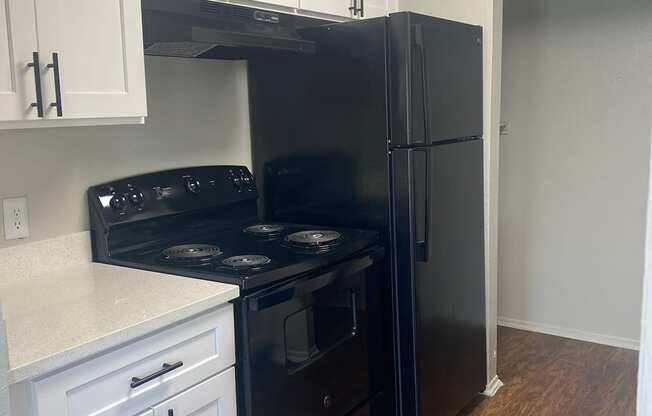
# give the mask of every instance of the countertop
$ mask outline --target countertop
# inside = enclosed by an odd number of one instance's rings
[[[6,326],[9,363],[8,383],[12,384],[44,375],[52,371],[80,361],[220,305],[239,296],[239,290],[237,286],[95,263],[85,263],[63,268],[26,279],[16,279],[0,283],[0,296]]]

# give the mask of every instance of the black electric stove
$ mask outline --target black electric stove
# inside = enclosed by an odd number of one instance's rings
[[[243,291],[248,291],[339,262],[378,241],[378,234],[373,231],[330,228],[314,225],[263,223],[258,218],[256,208],[257,194],[253,177],[246,168],[234,166],[214,166],[159,172],[121,180],[93,187],[89,191],[94,242],[94,254],[97,261],[239,285]]]
[[[234,302],[236,329],[238,414],[242,416],[345,416],[380,391],[379,377],[374,375],[375,363],[380,367],[381,355],[380,287],[385,269],[383,249],[377,245],[378,235],[375,231],[282,223],[265,223],[258,217],[256,184],[246,166],[206,166],[165,171],[122,179],[90,188],[88,193],[94,261],[238,285],[243,295]]]

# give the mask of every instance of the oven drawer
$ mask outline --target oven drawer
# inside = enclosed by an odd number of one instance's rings
[[[128,416],[137,414],[230,367],[235,364],[233,306],[228,305],[183,323],[46,378],[33,382],[33,391],[37,416]]]
[[[236,416],[236,399],[235,376],[235,369],[232,367],[220,374],[190,389],[152,408],[154,416]]]

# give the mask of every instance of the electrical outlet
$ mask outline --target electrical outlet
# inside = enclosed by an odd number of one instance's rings
[[[27,206],[27,198],[22,197],[3,200],[4,223],[5,237],[6,240],[29,238],[29,224]]]
[[[511,123],[504,121],[500,123],[500,135],[502,136],[509,135],[510,131],[510,124]]]

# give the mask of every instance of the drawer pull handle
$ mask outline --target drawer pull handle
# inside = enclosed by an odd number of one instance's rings
[[[183,366],[183,362],[179,360],[179,362],[172,364],[165,363],[162,365],[162,369],[154,373],[149,375],[142,378],[134,377],[131,380],[131,385],[130,383],[131,388],[136,388],[166,374],[179,368]]]

